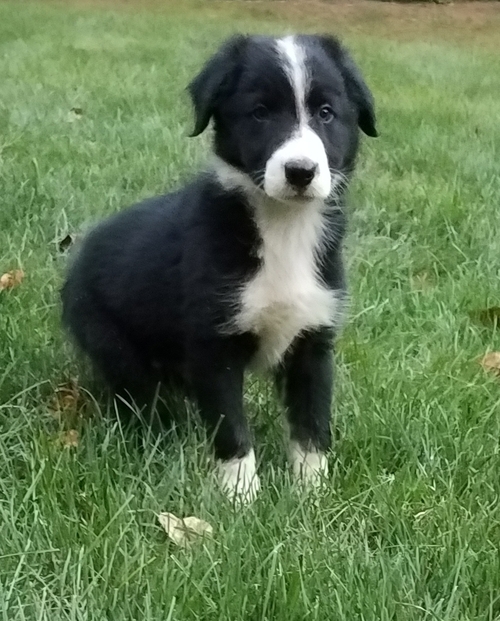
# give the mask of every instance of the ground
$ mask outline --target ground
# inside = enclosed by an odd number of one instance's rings
[[[0,2],[0,273],[21,268],[26,276],[18,286],[0,292],[0,617],[5,620],[294,620],[315,619],[492,621],[500,618],[500,455],[500,385],[477,364],[485,352],[500,349],[495,323],[486,326],[479,310],[499,305],[500,203],[500,61],[498,53],[500,14],[497,2],[423,6],[368,2],[185,2],[77,2]],[[208,152],[208,138],[187,139],[192,120],[184,86],[220,40],[234,30],[280,32],[301,29],[340,32],[361,66],[376,98],[381,137],[364,143],[350,199],[351,225],[347,243],[351,304],[348,322],[338,344],[337,394],[334,412],[337,442],[330,460],[332,475],[327,488],[309,497],[289,484],[280,412],[271,387],[263,380],[250,379],[247,397],[263,479],[262,494],[253,506],[237,511],[220,497],[210,475],[210,457],[199,429],[192,423],[166,438],[131,439],[85,391],[81,366],[60,327],[58,293],[67,260],[59,241],[135,200],[177,186],[203,164]],[[184,549],[168,543],[155,518],[160,511],[200,517],[214,526],[213,538]],[[66,384],[79,377],[80,386]]]

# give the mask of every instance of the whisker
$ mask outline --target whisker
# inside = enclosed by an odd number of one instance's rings
[[[252,180],[257,187],[262,190],[263,190],[263,186],[265,177],[266,169],[264,168],[256,171],[252,173]]]
[[[332,181],[332,187],[329,195],[326,201],[339,199],[344,191],[346,190],[349,180],[348,174],[343,171],[329,167],[330,176]]]

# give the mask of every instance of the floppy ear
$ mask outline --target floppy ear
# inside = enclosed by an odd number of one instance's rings
[[[187,87],[194,106],[195,116],[195,127],[191,136],[197,136],[205,130],[215,110],[221,95],[230,88],[231,79],[234,74],[243,49],[248,39],[242,35],[237,35],[226,41],[214,56],[209,60],[201,71]]]
[[[343,77],[347,93],[357,110],[358,114],[358,124],[361,130],[367,135],[371,137],[377,137],[378,133],[376,127],[376,122],[373,97],[352,57],[334,37],[326,36],[321,36],[320,39],[323,47],[327,53],[338,65]]]

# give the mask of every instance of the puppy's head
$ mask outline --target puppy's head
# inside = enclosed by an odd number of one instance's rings
[[[353,61],[336,39],[324,36],[301,35],[280,39],[238,36],[228,40],[209,61],[189,87],[195,110],[196,121],[193,136],[203,132],[213,117],[215,134],[215,151],[221,162],[221,176],[235,186],[258,188],[270,197],[281,201],[309,201],[315,199],[325,200],[336,192],[353,166],[358,144],[358,127],[369,136],[377,136],[373,100],[370,92]]]

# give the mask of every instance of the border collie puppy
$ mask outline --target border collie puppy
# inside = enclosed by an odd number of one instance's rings
[[[243,383],[245,370],[250,367],[271,369],[283,392],[290,433],[290,456],[294,475],[313,486],[327,473],[326,453],[331,443],[330,423],[333,379],[333,337],[341,319],[345,290],[341,243],[345,232],[344,191],[354,167],[360,129],[369,136],[377,136],[372,96],[350,56],[334,37],[300,35],[283,38],[236,36],[225,43],[189,86],[195,112],[194,136],[201,134],[213,119],[215,156],[213,165],[180,191],[151,199],[107,219],[88,234],[70,268],[62,294],[64,323],[112,390],[143,405],[151,401],[158,385],[179,377],[195,399],[202,418],[213,438],[221,485],[232,499],[252,500],[260,487],[250,431],[243,410]]]

